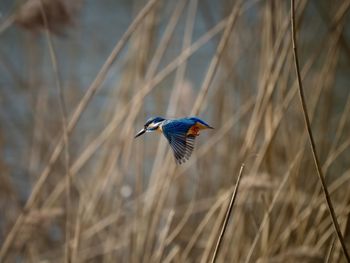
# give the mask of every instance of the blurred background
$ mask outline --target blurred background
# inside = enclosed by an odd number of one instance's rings
[[[234,210],[221,246],[217,262],[346,262],[333,229],[311,154],[298,96],[292,50],[289,1],[269,0],[189,0],[167,1],[161,0],[105,1],[34,0],[22,1],[0,0],[0,262],[208,262],[211,258],[228,202],[242,163],[246,165]],[[350,250],[350,148],[350,42],[349,1],[297,0],[296,5],[297,38],[303,83],[317,149],[342,232]],[[197,115],[215,128],[198,136],[193,156],[185,164],[177,166],[164,136],[149,134],[134,140],[134,135],[151,115],[173,118]]]

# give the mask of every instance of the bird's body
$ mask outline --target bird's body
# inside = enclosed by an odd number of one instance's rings
[[[193,151],[194,147],[194,142],[195,138],[199,135],[200,130],[207,129],[214,129],[202,120],[196,117],[190,117],[175,119],[165,119],[161,117],[155,117],[148,120],[145,125],[143,129],[135,136],[135,138],[141,135],[146,132],[159,131],[165,136],[173,150],[175,158],[177,163],[180,164],[184,162],[189,158]]]

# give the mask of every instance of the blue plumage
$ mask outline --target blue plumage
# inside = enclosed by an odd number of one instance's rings
[[[188,160],[192,153],[194,148],[194,144],[195,138],[199,135],[199,131],[203,129],[212,129],[212,127],[202,120],[196,117],[191,117],[176,119],[165,119],[161,117],[156,117],[148,119],[144,127],[135,137],[135,138],[143,134],[143,133],[158,130],[162,132],[168,141],[174,153],[175,158],[177,163],[180,164]]]

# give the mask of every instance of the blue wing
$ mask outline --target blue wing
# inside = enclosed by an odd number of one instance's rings
[[[184,120],[174,120],[167,122],[162,125],[162,130],[169,143],[173,150],[174,155],[177,163],[180,164],[185,162],[191,155],[193,151],[194,147],[195,136],[191,135],[187,135],[188,130],[196,123],[190,120],[182,119]]]

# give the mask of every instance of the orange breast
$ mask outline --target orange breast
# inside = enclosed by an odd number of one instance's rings
[[[194,125],[188,130],[187,135],[191,135],[198,136],[199,134],[200,127],[196,124]]]

